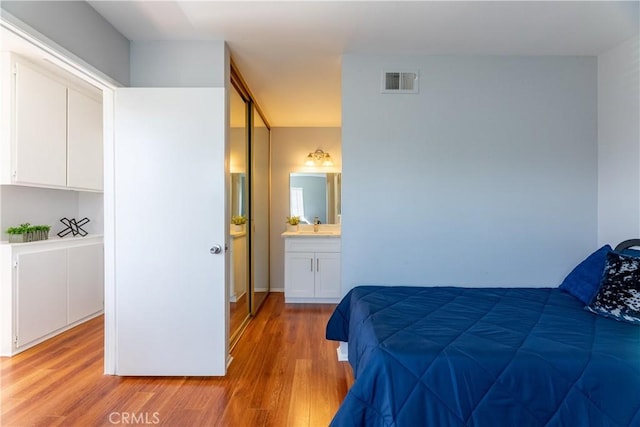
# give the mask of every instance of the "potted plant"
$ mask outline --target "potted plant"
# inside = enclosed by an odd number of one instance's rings
[[[246,216],[242,215],[238,215],[240,216],[232,216],[231,221],[233,228],[234,231],[239,232],[243,231],[244,227],[245,223],[246,225],[247,220]]]
[[[298,216],[291,216],[286,218],[287,227],[287,231],[295,232],[298,231],[298,226],[300,222],[300,217]]]
[[[6,230],[9,237],[9,243],[18,243],[36,241],[48,239],[48,234],[51,227],[47,225],[38,225],[32,226],[28,223],[24,223],[17,227],[10,227]]]

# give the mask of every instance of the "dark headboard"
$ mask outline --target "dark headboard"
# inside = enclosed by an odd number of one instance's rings
[[[640,246],[640,239],[629,239],[620,243],[615,247],[615,251],[622,251],[622,250],[637,246]]]

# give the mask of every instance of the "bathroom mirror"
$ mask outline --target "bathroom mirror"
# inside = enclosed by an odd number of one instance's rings
[[[290,173],[290,216],[300,216],[302,224],[308,223],[312,224],[315,217],[318,217],[321,224],[339,224],[341,212],[341,173]]]

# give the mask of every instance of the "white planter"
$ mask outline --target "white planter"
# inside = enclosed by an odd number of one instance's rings
[[[287,224],[287,231],[290,232],[297,232],[298,230],[298,225],[292,225],[288,223]]]
[[[37,241],[44,240],[48,240],[48,231],[37,231],[21,234],[9,234],[9,243],[19,243]]]

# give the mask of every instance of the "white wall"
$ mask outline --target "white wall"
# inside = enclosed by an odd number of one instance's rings
[[[83,1],[8,1],[4,0],[0,2],[0,7],[72,53],[125,86],[129,84],[129,41],[87,3]]]
[[[329,153],[334,161],[334,168],[322,168],[322,171],[340,171],[342,162],[341,149],[341,128],[280,128],[272,127],[271,132],[271,181],[270,266],[270,285],[272,291],[284,291],[284,242],[281,236],[286,227],[285,220],[289,213],[289,173],[294,172],[307,172],[320,170],[304,166],[304,162],[308,153],[320,148]]]
[[[597,247],[597,158],[596,57],[488,57],[347,55],[343,59],[343,128],[342,137],[343,167],[343,292],[361,283],[485,286],[555,286],[584,257]],[[420,73],[420,93],[416,95],[380,94],[381,69],[418,69]]]
[[[598,56],[598,238],[599,244],[608,243],[614,245],[625,239],[640,237],[640,46],[640,38],[636,36]]]
[[[51,225],[50,238],[54,238],[56,234],[66,227],[58,221],[63,217],[81,219],[79,208],[79,193],[75,191],[62,190],[20,186],[4,186],[0,187],[0,229],[2,233],[2,240],[8,240],[6,229],[27,222],[33,225]]]
[[[152,87],[226,87],[228,77],[224,62],[226,46],[224,41],[137,41],[131,43],[131,87],[138,87],[147,86]]]

